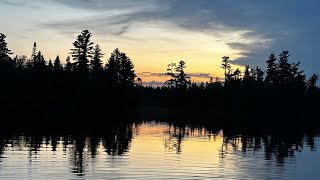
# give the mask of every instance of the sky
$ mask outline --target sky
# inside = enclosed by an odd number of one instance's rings
[[[307,77],[314,73],[320,74],[320,62],[318,58],[318,50],[320,46],[320,13],[318,9],[320,2],[316,0],[310,0],[306,2],[301,0],[271,0],[267,1],[247,0],[226,0],[220,1],[208,0],[95,0],[0,0],[0,32],[6,35],[9,48],[17,55],[31,56],[33,42],[37,42],[38,48],[44,54],[46,59],[54,59],[58,54],[63,60],[69,55],[72,44],[84,28],[92,32],[92,41],[100,45],[105,55],[102,61],[106,62],[113,50],[118,48],[132,59],[137,73],[146,84],[155,85],[162,84],[168,77],[163,75],[166,71],[168,64],[182,60],[186,61],[187,65],[186,72],[190,74],[194,81],[208,81],[210,77],[223,77],[223,72],[220,67],[222,56],[227,56],[231,58],[234,69],[248,64],[252,67],[266,67],[265,62],[271,53],[278,55],[284,50],[290,51],[290,62],[301,61],[301,68],[305,70]]]

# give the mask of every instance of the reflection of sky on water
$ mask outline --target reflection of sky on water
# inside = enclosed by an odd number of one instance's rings
[[[287,151],[273,150],[270,157],[266,159],[265,139],[255,138],[251,139],[238,136],[234,138],[223,137],[223,131],[213,134],[202,128],[194,128],[187,126],[175,127],[164,123],[160,124],[152,122],[122,128],[111,138],[95,138],[85,137],[81,138],[65,137],[45,137],[33,138],[22,136],[3,141],[4,146],[0,161],[0,179],[6,179],[10,178],[19,179],[99,179],[103,178],[114,179],[187,179],[221,178],[228,179],[319,179],[320,175],[317,165],[320,159],[320,154],[316,150],[316,146],[320,141],[316,137],[314,150],[310,147],[310,143],[304,142],[297,142],[293,143],[294,153],[292,154],[289,147]],[[279,157],[279,152],[288,153],[288,157]],[[275,137],[267,137],[268,142],[276,142],[271,139]]]

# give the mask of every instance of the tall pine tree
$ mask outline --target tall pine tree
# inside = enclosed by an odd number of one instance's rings
[[[44,58],[40,50],[37,55],[35,57],[33,63],[33,67],[35,71],[40,72],[44,72],[46,69],[46,63]]]
[[[37,45],[35,41],[33,45],[32,52],[31,59],[34,59],[37,54]]]
[[[0,74],[5,73],[7,73],[14,70],[15,66],[13,62],[10,57],[10,56],[12,53],[10,49],[8,49],[7,44],[5,40],[6,36],[4,34],[0,33]],[[7,76],[8,75],[3,75],[2,74],[3,78]]]
[[[3,61],[7,61],[11,59],[9,55],[13,54],[12,53],[10,49],[8,49],[7,44],[5,40],[6,36],[4,34],[0,33],[0,59],[1,63]]]
[[[265,81],[267,85],[275,85],[277,82],[277,78],[278,74],[277,67],[278,66],[276,60],[277,62],[277,58],[276,58],[274,53],[273,53],[268,57],[270,58],[266,61],[267,65],[266,76]]]
[[[61,62],[59,56],[57,56],[54,62],[53,66],[53,70],[56,72],[58,72],[62,70],[62,67]]]
[[[92,33],[87,30],[83,30],[77,37],[76,41],[73,44],[74,48],[70,50],[72,51],[71,52],[74,62],[75,60],[74,66],[75,64],[75,70],[82,73],[88,73],[89,67],[88,62],[89,64],[89,60],[88,59],[92,57],[93,51],[93,43],[90,39],[92,35],[90,34]]]
[[[94,79],[96,77],[103,71],[102,60],[101,60],[104,54],[102,52],[98,44],[97,44],[94,49],[93,57],[90,62],[90,65],[91,75]]]
[[[119,49],[115,49],[111,55],[111,56],[106,64],[106,69],[105,67],[108,77],[110,78],[111,82],[122,86],[133,86],[134,84],[136,75],[134,70],[134,66],[131,60],[126,54],[119,51]]]
[[[47,68],[48,72],[52,72],[54,68],[53,64],[50,58],[47,66]]]
[[[289,82],[290,76],[290,72],[291,66],[289,62],[288,61],[289,55],[289,51],[284,51],[279,55],[278,68],[278,76],[279,84],[282,86],[286,86]]]
[[[223,55],[222,60],[221,68],[224,70],[225,82],[227,81],[227,77],[228,71],[231,71],[231,66],[229,60],[230,58],[228,56],[224,56]]]
[[[164,83],[172,86],[170,87],[173,87],[173,85],[177,88],[187,88],[187,86],[191,84],[190,78],[185,72],[186,65],[185,67],[186,62],[182,60],[180,61],[179,61],[178,65],[175,63],[173,63],[169,64],[167,71],[168,71],[166,74],[172,77]]]

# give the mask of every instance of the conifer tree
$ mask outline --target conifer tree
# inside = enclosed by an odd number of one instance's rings
[[[57,56],[54,62],[53,66],[53,70],[56,72],[63,70],[62,69],[61,61],[60,60],[59,56]]]
[[[71,72],[73,70],[73,66],[70,60],[70,56],[69,55],[66,59],[65,71],[67,72]]]
[[[187,67],[185,66],[186,62],[182,60],[180,61],[179,62],[177,66],[176,63],[172,63],[168,65],[167,73],[166,74],[172,77],[168,80],[164,83],[173,87],[180,88],[187,88],[187,86],[191,84],[190,77],[186,74],[184,70]]]
[[[37,54],[37,45],[35,41],[33,45],[32,52],[31,59],[34,59]]]
[[[46,63],[44,58],[40,50],[37,55],[36,55],[34,59],[33,66],[34,70],[40,72],[44,72],[46,69]]]
[[[310,78],[307,83],[307,92],[311,93],[315,93],[317,89],[317,84],[316,86],[317,81],[319,78],[320,77],[316,74],[313,74]]]
[[[105,68],[108,76],[111,80],[112,82],[122,86],[133,86],[134,84],[136,75],[134,70],[134,66],[131,60],[126,54],[119,51],[119,49],[115,49],[111,55],[111,56],[106,64]]]
[[[12,53],[10,49],[8,49],[6,41],[5,42],[6,36],[4,34],[0,33],[0,62],[2,62],[6,61],[11,60],[10,56]]]
[[[267,85],[275,85],[273,84],[277,83],[277,78],[278,74],[277,67],[278,66],[276,60],[277,62],[277,59],[273,53],[268,57],[270,58],[266,61],[267,65],[266,76],[265,81]]]
[[[54,67],[52,62],[51,59],[50,59],[47,66],[47,70],[50,72],[54,70],[53,69]]]
[[[222,58],[222,62],[221,67],[224,71],[225,81],[226,83],[228,71],[230,72],[231,70],[231,66],[229,60],[230,58],[227,56],[223,56]]]
[[[92,35],[90,34],[92,33],[87,30],[83,30],[77,37],[76,42],[75,40],[73,44],[74,48],[72,50],[71,48],[71,53],[72,57],[75,62],[74,64],[75,66],[75,70],[82,73],[88,73],[89,65],[89,61],[88,59],[92,57],[93,51],[93,43],[90,39]]]
[[[98,44],[97,44],[94,49],[93,51],[94,51],[92,60],[90,61],[90,65],[91,73],[92,77],[95,77],[103,71],[103,67],[102,64],[103,64],[101,59],[103,56],[104,55],[101,50]]]

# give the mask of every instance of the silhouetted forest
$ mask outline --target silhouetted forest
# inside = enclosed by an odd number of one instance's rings
[[[95,126],[93,122],[116,121],[112,116],[131,118],[142,120],[149,120],[180,121],[184,123],[203,123],[222,126],[240,126],[271,127],[283,125],[313,126],[317,123],[320,91],[317,85],[318,75],[314,74],[309,79],[299,67],[300,62],[289,62],[289,51],[284,51],[277,57],[274,53],[266,58],[267,70],[258,67],[252,68],[248,65],[244,68],[243,72],[239,69],[232,69],[229,57],[223,56],[221,67],[224,71],[224,80],[210,78],[206,83],[191,83],[191,79],[186,70],[186,62],[182,60],[168,65],[167,70],[168,79],[162,87],[144,86],[141,78],[136,75],[133,62],[126,54],[117,49],[113,51],[105,64],[101,63],[104,55],[98,44],[94,44],[91,40],[91,31],[83,30],[77,37],[70,52],[70,56],[66,59],[66,63],[62,64],[59,55],[53,60],[46,60],[44,56],[34,43],[30,57],[20,56],[11,57],[12,53],[5,40],[6,36],[0,32],[0,77],[1,119],[13,124],[17,123],[27,126],[39,120],[49,126],[66,124],[76,125],[80,127]],[[152,107],[157,112],[153,114]],[[297,124],[294,120],[299,120]]]

